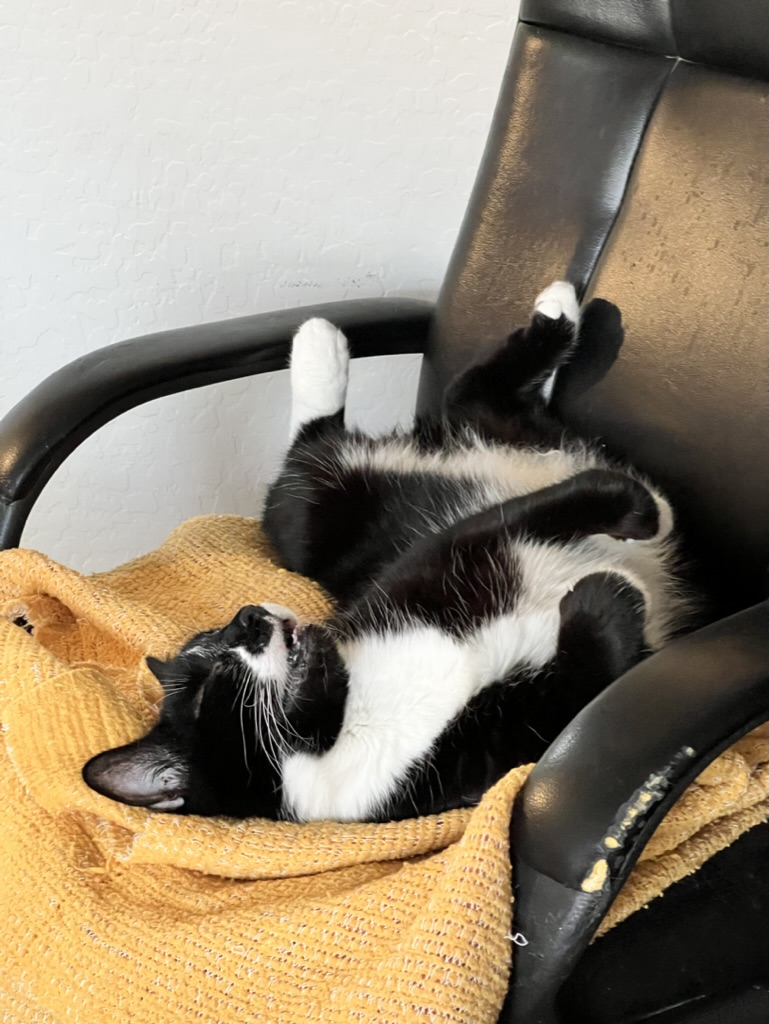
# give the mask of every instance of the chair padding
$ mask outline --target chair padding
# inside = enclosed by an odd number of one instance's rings
[[[610,297],[622,310],[626,336],[620,357],[607,375],[584,393],[566,389],[560,404],[567,421],[590,434],[601,434],[616,450],[653,475],[671,497],[697,562],[710,568],[713,589],[735,594],[735,604],[764,596],[769,545],[769,368],[766,228],[769,192],[765,161],[769,143],[766,87],[761,83],[728,76],[700,67],[679,63],[668,80],[646,134],[623,207],[602,260],[590,284],[590,293]]]
[[[709,616],[725,615],[760,601],[766,593],[769,552],[769,368],[766,222],[769,217],[769,87],[766,82],[678,60],[660,41],[666,9],[676,19],[703,17],[702,32],[684,34],[693,47],[726,46],[732,32],[752,40],[750,17],[732,19],[732,4],[558,3],[528,3],[523,15],[588,32],[594,18],[620,32],[624,11],[648,28],[654,51],[625,48],[533,25],[520,25],[479,174],[437,307],[420,390],[422,408],[435,404],[443,386],[471,360],[489,354],[513,328],[528,319],[533,298],[551,279],[568,276],[587,296],[609,299],[623,310],[625,342],[611,368],[591,366],[604,354],[584,345],[556,391],[556,404],[568,425],[606,443],[610,450],[638,465],[669,490],[688,541],[687,557],[701,569],[699,582],[713,601]],[[769,16],[769,5],[756,3],[755,47],[769,53],[769,32],[758,34],[759,20]],[[708,16],[725,26],[705,36]]]
[[[595,39],[706,64],[737,74],[769,79],[769,7],[758,0],[597,0],[524,0],[521,9],[521,20]]]

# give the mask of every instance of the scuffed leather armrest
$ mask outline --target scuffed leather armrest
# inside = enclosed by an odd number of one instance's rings
[[[286,368],[291,339],[299,325],[309,317],[321,316],[343,329],[349,338],[353,357],[423,352],[432,314],[431,302],[393,298],[354,300],[303,307],[157,333],[111,345],[77,359],[46,378],[0,421],[0,549],[17,546],[27,517],[42,488],[70,453],[92,433],[125,411],[154,399],[220,381]]]
[[[743,734],[769,719],[769,603],[765,602],[674,641],[624,675],[580,713],[552,745],[531,774],[514,810],[511,828],[515,927],[528,944],[516,950],[511,988],[501,1021],[510,1024],[554,1024],[558,1019],[556,996],[661,819],[706,765]]]

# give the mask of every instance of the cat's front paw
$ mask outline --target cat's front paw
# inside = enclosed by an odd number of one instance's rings
[[[574,286],[570,282],[562,281],[555,281],[542,291],[535,300],[534,307],[534,312],[549,318],[556,320],[563,316],[573,324],[578,324],[580,307]]]
[[[292,400],[291,433],[293,437],[305,423],[318,418],[333,415],[344,408],[348,380],[349,354],[347,340],[340,330],[323,318],[314,318],[305,322],[299,329],[293,341],[290,365]]]
[[[578,486],[579,502],[574,505],[575,512],[579,511],[586,526],[593,526],[592,533],[603,533],[617,540],[626,541],[637,541],[650,540],[659,536],[660,524],[660,510],[653,494],[643,483],[623,472],[611,469],[596,468],[581,472],[574,479],[574,484]]]

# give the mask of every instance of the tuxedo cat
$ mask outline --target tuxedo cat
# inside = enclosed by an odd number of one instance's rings
[[[666,639],[684,611],[673,571],[672,514],[665,497],[633,471],[608,462],[599,449],[569,435],[548,406],[554,375],[578,345],[579,308],[572,285],[556,281],[537,298],[530,325],[514,332],[494,355],[461,374],[447,390],[441,418],[417,422],[413,431],[375,439],[343,426],[349,351],[343,334],[322,319],[306,322],[294,338],[291,361],[292,441],[281,473],[269,491],[262,522],[283,566],[317,580],[337,601],[334,617],[323,625],[304,625],[290,609],[267,604],[242,608],[228,625],[194,636],[171,661],[146,660],[166,692],[158,722],[145,738],[95,757],[83,768],[86,783],[109,797],[161,811],[306,820],[388,820],[471,805],[510,768],[536,759],[577,712],[604,688]]]

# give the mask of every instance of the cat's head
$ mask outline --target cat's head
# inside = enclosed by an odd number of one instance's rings
[[[298,750],[321,751],[332,745],[341,727],[348,677],[329,633],[324,627],[300,624],[291,610],[268,604],[242,608],[225,627],[194,635],[169,662],[147,657],[148,666],[165,691],[158,721],[147,735],[133,743],[96,755],[83,768],[84,781],[97,792],[122,802],[159,811],[211,815],[279,817],[282,812],[281,765],[287,754]]]

